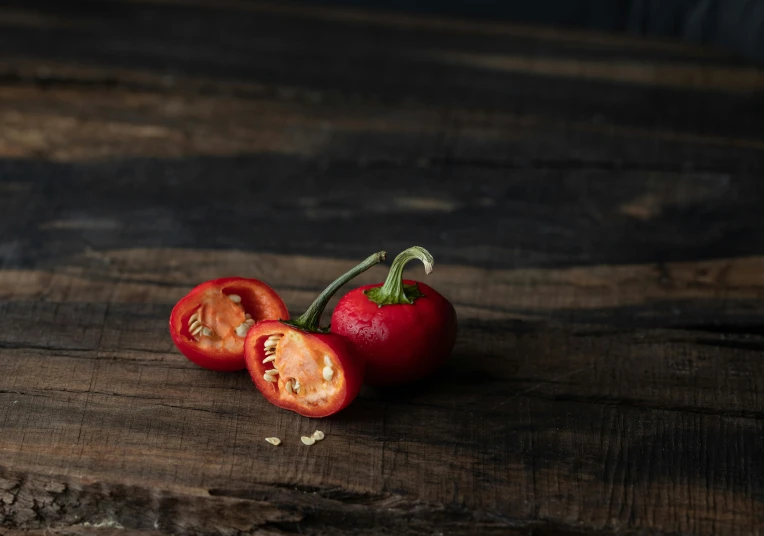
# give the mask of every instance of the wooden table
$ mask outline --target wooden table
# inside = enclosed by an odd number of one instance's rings
[[[16,0],[0,10],[0,534],[228,535],[279,534],[735,535],[764,533],[764,160],[764,72],[718,52],[680,44],[586,33],[274,3],[227,0],[80,2],[63,14],[60,3]],[[166,329],[170,308],[192,287],[203,280],[231,274],[265,279],[298,314],[330,280],[372,252],[384,248],[392,255],[413,244],[428,246],[437,262],[427,281],[455,303],[461,327],[453,357],[437,377],[409,388],[364,391],[350,408],[330,419],[312,420],[275,408],[262,399],[246,373],[213,373],[194,366],[175,350]],[[326,440],[308,449],[298,438],[319,428]],[[382,280],[387,270],[380,265],[358,279],[358,284]],[[278,449],[263,441],[267,435],[283,438]],[[420,265],[411,267],[410,277],[425,278]]]

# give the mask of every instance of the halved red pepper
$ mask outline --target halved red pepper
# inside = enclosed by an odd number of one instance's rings
[[[332,315],[331,325],[334,332],[347,338],[357,353],[364,355],[366,362],[366,383],[376,386],[398,385],[418,380],[435,371],[450,355],[454,346],[457,332],[457,319],[454,307],[447,299],[430,287],[420,282],[401,279],[405,263],[418,258],[424,263],[426,273],[430,273],[434,261],[429,252],[423,248],[416,246],[404,251],[393,260],[388,277],[384,283],[364,286],[351,291],[340,300]]]
[[[339,288],[356,276],[384,259],[386,253],[380,252],[371,256],[336,280],[325,289],[303,315],[291,321],[266,321],[257,325],[248,333],[245,343],[245,356],[247,368],[256,386],[269,402],[279,407],[293,411],[308,417],[324,417],[335,413],[349,405],[359,392],[363,381],[364,364],[362,356],[354,354],[351,347],[344,338],[319,327],[320,317],[328,301]]]
[[[208,281],[197,286],[176,304],[170,316],[169,327],[172,338],[176,346],[189,360],[205,368],[218,371],[230,371],[241,370],[246,367],[244,357],[244,340],[251,327],[264,320],[290,318],[285,304],[274,290],[260,280],[237,277],[229,277]]]

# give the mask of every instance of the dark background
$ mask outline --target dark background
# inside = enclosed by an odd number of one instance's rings
[[[335,0],[331,1],[305,0],[311,3],[380,8],[421,13],[485,19],[502,19],[534,24],[587,28],[608,31],[628,32],[640,35],[681,39],[693,42],[717,45],[753,59],[764,62],[764,3],[760,0],[548,0],[526,1],[466,0]]]

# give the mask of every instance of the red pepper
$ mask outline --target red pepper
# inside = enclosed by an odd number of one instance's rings
[[[423,262],[427,274],[432,270],[433,258],[423,247],[412,247],[399,254],[393,262],[388,276],[384,284],[367,285],[351,291],[340,300],[333,313],[331,323],[332,331],[349,339],[358,353],[366,357],[366,382],[371,385],[380,386],[397,385],[416,381],[435,371],[450,355],[456,339],[457,323],[455,309],[449,301],[430,287],[420,282],[402,279],[403,268],[408,261],[418,258]]]
[[[193,289],[175,305],[170,316],[169,327],[173,341],[179,350],[191,361],[205,368],[218,371],[232,371],[244,369],[244,341],[247,333],[253,325],[264,320],[289,318],[286,306],[275,291],[259,280],[236,277],[228,277],[209,281],[201,284]]]
[[[248,333],[245,344],[246,365],[256,386],[269,402],[279,407],[293,411],[308,417],[324,417],[335,413],[349,405],[359,392],[363,381],[363,371],[364,365],[362,356],[354,355],[352,347],[344,337],[319,328],[320,317],[328,301],[340,287],[361,273],[384,259],[386,253],[380,252],[373,255],[337,279],[325,289],[303,315],[291,321],[268,321],[260,323]]]

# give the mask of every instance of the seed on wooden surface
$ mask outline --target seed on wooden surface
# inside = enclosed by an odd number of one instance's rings
[[[246,336],[249,329],[250,329],[251,325],[246,323],[242,323],[235,328],[235,332],[237,336],[241,337],[245,337]]]
[[[209,327],[204,327],[202,330],[202,334],[205,336],[210,336],[214,333],[213,332]]]
[[[301,439],[302,443],[308,446],[313,445],[316,441],[314,438],[306,436],[302,436]]]
[[[268,437],[264,440],[271,444],[275,446],[277,446],[281,444],[281,440],[279,438],[275,437]]]
[[[275,355],[273,354],[271,354],[263,360],[263,364],[265,364],[271,362],[275,360]]]
[[[238,304],[242,300],[240,296],[235,294],[232,294],[228,295],[228,297],[231,301]]]
[[[323,368],[322,373],[324,380],[329,381],[331,381],[333,376],[333,369],[329,366],[327,366]]]
[[[322,431],[316,430],[311,436],[314,440],[319,441],[324,439],[325,435]]]

